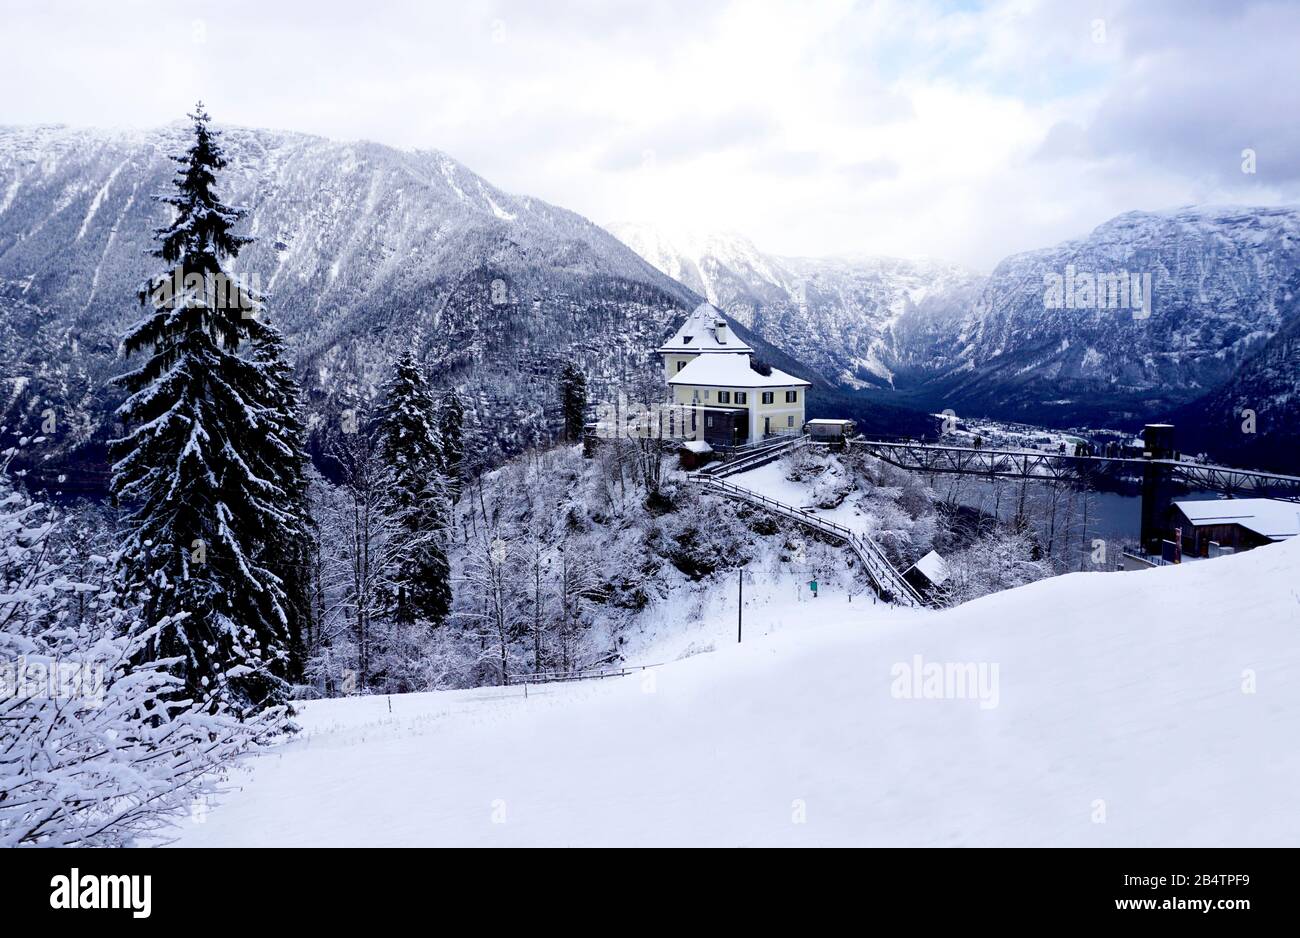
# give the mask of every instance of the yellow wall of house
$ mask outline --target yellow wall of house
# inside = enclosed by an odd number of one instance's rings
[[[760,438],[764,428],[764,417],[771,417],[771,432],[801,432],[804,423],[806,388],[769,388],[774,397],[771,404],[762,404],[763,389],[744,389],[673,385],[670,401],[681,407],[685,418],[678,418],[675,422],[682,425],[676,428],[678,433],[689,438],[698,437],[702,431],[701,421],[697,419],[697,430],[693,435],[690,431],[689,416],[684,410],[697,401],[696,391],[699,395],[698,404],[703,407],[743,407],[749,409],[750,421],[748,439],[753,440]],[[731,391],[731,403],[718,403],[718,390]],[[735,393],[739,390],[747,395],[746,403],[740,404],[735,403]],[[796,402],[786,402],[785,395],[790,390],[796,391]]]
[[[664,354],[665,380],[671,379],[680,369],[679,364],[683,364],[690,361],[698,356],[698,354]]]
[[[764,432],[764,418],[770,418],[772,433],[801,432],[805,419],[805,410],[806,388],[770,388],[773,398],[771,405],[762,403],[762,391],[756,391],[754,398],[756,402],[752,438],[757,438]],[[786,391],[794,391],[796,395],[796,402],[786,402]],[[793,416],[793,421],[788,420]]]

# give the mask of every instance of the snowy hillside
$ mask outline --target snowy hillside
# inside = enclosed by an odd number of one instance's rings
[[[795,626],[738,645],[721,643],[734,627],[731,615],[713,621],[719,649],[612,682],[495,690],[309,702],[301,717],[306,732],[233,779],[238,788],[180,825],[181,846],[398,845],[1285,845],[1300,839],[1300,822],[1291,808],[1300,759],[1293,742],[1300,697],[1300,652],[1293,638],[1300,623],[1300,541],[1230,557],[1138,573],[1074,574],[997,594],[945,612],[884,614],[881,607],[835,604],[832,616],[814,617],[801,605]],[[978,676],[964,696],[917,700],[908,670],[920,663],[916,690],[927,665],[969,665]]]

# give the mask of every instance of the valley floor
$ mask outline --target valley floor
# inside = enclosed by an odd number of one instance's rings
[[[614,681],[439,693],[308,702],[303,706],[301,735],[231,779],[233,790],[183,824],[176,834],[180,846],[414,845],[1300,845],[1300,808],[1293,792],[1300,768],[1300,545],[1299,540],[1201,564],[1130,573],[1085,573],[1056,577],[940,612],[898,612],[861,602],[769,600],[770,614],[785,624],[733,644],[735,607],[710,610],[699,631],[716,649]],[[982,698],[909,699],[899,692],[920,663],[984,665]]]

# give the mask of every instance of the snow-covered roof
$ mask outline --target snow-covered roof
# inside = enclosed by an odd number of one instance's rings
[[[690,361],[669,380],[669,385],[693,385],[728,388],[756,388],[810,386],[808,382],[772,367],[770,375],[763,375],[751,368],[749,355],[702,355]]]
[[[937,586],[946,581],[950,575],[950,569],[946,561],[936,551],[932,550],[914,563],[912,568],[921,573],[931,583]]]
[[[657,349],[658,353],[681,352],[707,353],[714,352],[751,353],[753,349],[737,337],[726,322],[721,311],[708,302],[699,304],[673,336]]]
[[[702,440],[696,441],[688,441],[683,444],[683,448],[693,453],[700,454],[705,454],[713,452],[712,447],[706,442]]]
[[[805,422],[810,425],[842,426],[852,424],[853,420],[845,419],[821,418],[813,418]]]
[[[1248,499],[1216,499],[1175,501],[1174,504],[1194,526],[1225,524],[1237,524],[1262,536],[1277,540],[1300,534],[1300,503],[1268,498],[1252,498]]]

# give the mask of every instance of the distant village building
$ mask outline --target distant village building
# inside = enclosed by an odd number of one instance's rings
[[[1238,552],[1300,535],[1300,503],[1276,499],[1250,498],[1244,499],[1176,500],[1172,506],[1172,527],[1181,530],[1181,548],[1184,556],[1207,557],[1216,551],[1228,550]]]
[[[719,310],[706,302],[697,307],[672,337],[656,350],[663,360],[665,375],[670,391],[670,426],[665,430],[670,436],[690,440],[702,440],[714,446],[735,446],[769,437],[803,432],[807,388],[810,383],[772,367],[759,371],[752,360],[753,349],[734,335]]]
[[[929,596],[951,577],[951,572],[947,563],[937,551],[931,550],[903,573],[904,579],[923,596]]]

